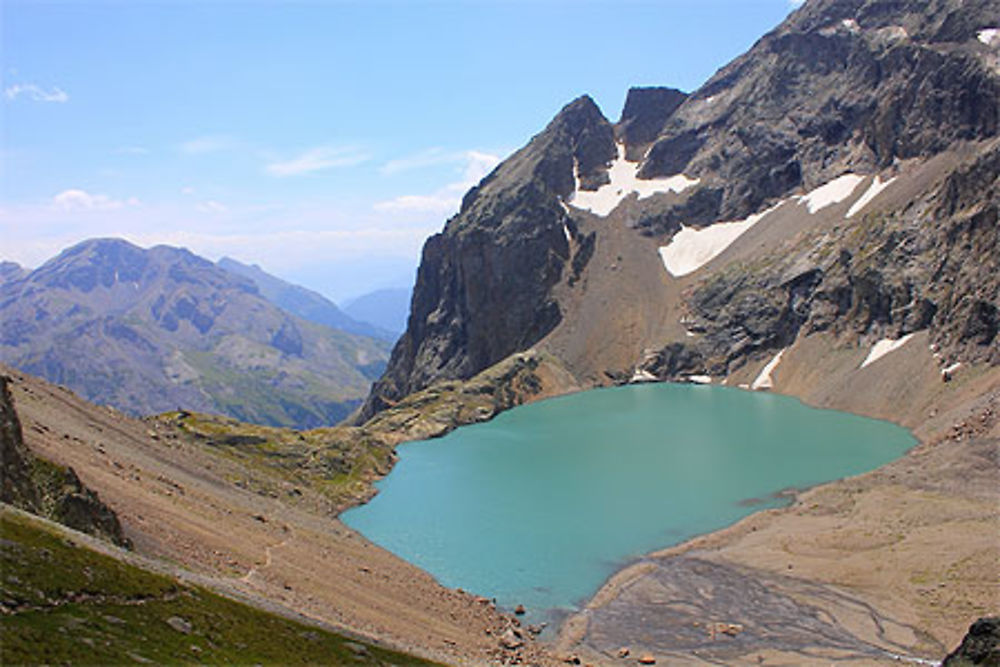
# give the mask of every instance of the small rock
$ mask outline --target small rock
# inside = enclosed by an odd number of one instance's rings
[[[724,627],[720,627],[720,631],[730,636],[735,636],[744,630],[743,625],[734,623],[727,623],[723,624],[720,624]]]
[[[500,645],[504,648],[511,650],[519,648],[523,645],[523,641],[515,635],[513,629],[509,629],[500,637]]]
[[[581,661],[580,658],[575,655],[571,654],[563,657],[563,662],[570,664],[580,665]]]
[[[618,650],[617,654],[619,658],[624,658],[628,657],[630,653],[630,649],[627,647],[622,647]]]
[[[355,656],[362,657],[367,657],[369,654],[367,647],[361,644],[354,642],[349,641],[344,643],[344,647],[351,651]]]
[[[193,628],[192,624],[188,621],[178,616],[172,616],[166,620],[166,623],[175,630],[184,634],[190,634]]]
[[[656,663],[656,659],[652,654],[648,653],[643,653],[638,659],[638,663],[641,664],[647,665]]]
[[[526,612],[525,608],[522,604],[518,604],[514,611],[515,615],[524,615]]]

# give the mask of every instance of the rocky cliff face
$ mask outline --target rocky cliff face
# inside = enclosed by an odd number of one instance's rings
[[[674,112],[650,150],[640,172],[645,178],[683,172],[703,179],[703,183],[688,196],[708,199],[707,191],[716,193],[714,210],[703,215],[703,222],[742,218],[801,186],[810,189],[850,170],[867,174],[901,159],[932,156],[960,140],[975,140],[996,136],[1000,110],[1000,89],[992,49],[977,39],[979,31],[997,22],[995,1],[890,2],[883,0],[821,0],[807,3],[744,55],[719,71]],[[669,209],[645,223],[658,233],[672,220]]]
[[[20,424],[8,385],[9,378],[0,375],[0,474],[0,501],[53,520],[80,531],[100,537],[121,546],[130,546],[129,540],[125,538],[117,515],[99,499],[96,493],[83,485],[72,468],[63,468],[37,457],[25,446]]]
[[[695,336],[667,346],[640,367],[660,379],[676,379],[693,373],[724,377],[763,350],[771,354],[793,343],[799,335],[830,331],[851,345],[864,336],[896,339],[919,330],[929,330],[941,359],[1000,364],[997,332],[1000,328],[1000,224],[1000,143],[994,141],[990,147],[948,172],[935,187],[899,209],[867,216],[862,222],[833,231],[825,230],[804,236],[791,252],[762,257],[752,264],[737,263],[695,284],[685,299],[685,323]]]
[[[929,329],[943,357],[997,363],[997,135],[1000,112],[1000,40],[988,38],[997,21],[996,0],[905,2],[882,0],[817,0],[809,2],[691,95],[664,88],[630,90],[621,120],[612,126],[587,97],[566,106],[550,125],[469,193],[459,214],[426,243],[406,332],[365,405],[363,419],[437,380],[467,378],[514,352],[538,345],[568,362],[579,378],[605,376],[627,379],[633,362],[660,379],[695,373],[722,374],[813,332],[831,331],[851,341]],[[646,304],[660,300],[667,305],[650,308],[610,297],[636,290],[618,282],[640,270],[621,271],[629,253],[608,249],[664,246],[682,229],[740,219],[832,181],[845,173],[899,177],[892,205],[856,215],[802,210],[761,237],[769,239],[725,265],[698,270],[689,278],[646,274],[664,267],[642,268],[647,292],[662,283],[664,294],[643,294]],[[573,207],[573,192],[593,191],[607,183],[620,148],[643,180],[682,175],[694,183],[682,191],[639,198],[625,194],[608,216],[598,215]],[[637,343],[629,362],[612,369],[582,342],[569,357],[560,346],[568,329],[616,329],[626,320]],[[635,320],[639,312],[659,312],[654,323]]]
[[[562,314],[551,290],[567,272],[575,270],[572,238],[576,227],[561,201],[575,189],[574,172],[585,188],[595,189],[607,181],[604,165],[616,156],[613,128],[589,97],[583,97],[566,106],[542,133],[503,163],[465,196],[460,213],[448,221],[444,231],[431,237],[425,245],[412,300],[408,329],[395,346],[386,374],[376,383],[362,413],[363,420],[408,394],[444,379],[466,379],[519,350],[525,350],[541,339],[561,321]]]
[[[371,380],[384,369],[387,343],[346,333],[294,317],[265,300],[252,281],[224,270],[185,250],[161,246],[146,251],[121,240],[105,239],[84,242],[69,249],[31,273],[0,282],[0,352],[4,361],[25,371],[68,386],[94,402],[113,405],[132,414],[150,414],[180,407],[225,414],[252,422],[302,427],[329,425],[342,419],[358,405]]]

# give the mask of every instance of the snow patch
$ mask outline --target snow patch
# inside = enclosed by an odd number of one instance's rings
[[[1000,28],[989,28],[978,31],[977,35],[977,39],[984,44],[990,46],[1000,38]]]
[[[696,271],[721,253],[739,237],[759,221],[784,203],[783,201],[771,208],[738,221],[716,223],[707,227],[699,229],[682,226],[667,245],[658,248],[666,270],[675,277],[680,277]]]
[[[697,384],[711,384],[712,380],[710,376],[704,375],[689,375],[684,378],[687,382]]]
[[[908,39],[909,35],[907,31],[903,26],[895,25],[891,25],[880,29],[877,32],[877,37],[882,41],[891,43]]]
[[[567,224],[563,222],[562,226],[567,243],[570,245],[572,244],[572,236]]]
[[[659,193],[673,191],[678,193],[698,183],[699,179],[691,179],[682,174],[656,179],[638,179],[637,174],[641,163],[626,161],[625,156],[625,148],[623,144],[618,144],[618,156],[608,170],[610,182],[593,191],[581,190],[580,185],[578,166],[574,163],[575,192],[571,195],[568,203],[577,208],[586,210],[603,217],[608,215],[621,201],[634,192],[638,194],[640,200]]]
[[[630,380],[630,383],[658,382],[658,378],[650,372],[644,369],[637,368]]]
[[[950,375],[960,367],[962,366],[962,362],[956,362],[952,364],[941,370],[942,376]]]
[[[847,173],[813,190],[798,199],[806,204],[809,213],[814,214],[818,211],[833,204],[838,203],[850,196],[859,183],[863,180],[863,176]]]
[[[859,23],[854,19],[845,19],[840,22],[847,30],[853,34],[858,34],[861,29]]]
[[[848,218],[852,217],[859,212],[879,194],[883,190],[895,180],[894,176],[883,183],[877,174],[869,187],[850,208],[844,217]]]
[[[780,351],[766,364],[750,387],[754,390],[770,389],[774,387],[771,375],[780,362],[783,355],[787,348]]]
[[[876,342],[872,347],[868,355],[859,367],[859,369],[867,366],[893,351],[901,347],[912,338],[913,334],[911,333],[905,335],[898,339],[882,339]]]

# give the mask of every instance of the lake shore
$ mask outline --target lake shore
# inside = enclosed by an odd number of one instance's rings
[[[9,368],[0,367],[12,379],[11,388],[27,446],[36,454],[71,468],[117,513],[136,550],[127,553],[94,539],[87,543],[118,558],[197,584],[269,611],[446,664],[467,665],[494,664],[517,657],[539,664],[549,664],[546,648],[538,645],[513,617],[477,595],[443,587],[428,574],[374,544],[339,521],[331,512],[329,500],[303,485],[296,496],[268,493],[280,481],[159,424],[130,418],[117,411],[87,403],[69,391]],[[508,630],[523,635],[508,641],[510,649],[501,644]]]
[[[928,415],[927,402],[911,401],[897,411],[911,416],[898,419],[920,437],[923,443],[901,459],[871,473],[807,490],[790,508],[758,512],[732,526],[649,556],[613,577],[583,611],[566,621],[557,642],[539,644],[526,635],[520,655],[535,664],[554,664],[569,653],[595,664],[625,664],[617,655],[626,646],[632,663],[645,649],[671,663],[701,663],[723,654],[726,662],[799,664],[853,656],[867,665],[877,658],[872,651],[939,658],[956,644],[975,615],[998,607],[998,466],[1000,369],[959,376],[944,400],[932,394],[933,419],[916,419]],[[70,466],[117,509],[137,540],[137,551],[200,573],[203,582],[277,612],[304,614],[313,621],[451,664],[494,664],[517,653],[500,649],[500,639],[514,620],[473,595],[444,588],[424,572],[371,543],[313,506],[310,491],[293,503],[234,486],[240,467],[200,446],[151,435],[146,423],[85,403],[62,389],[9,370],[16,380],[15,395],[29,447]],[[894,405],[867,407],[814,398],[796,373],[794,348],[777,370],[778,387],[811,403],[886,418]],[[826,647],[797,643],[796,636],[772,637],[777,626],[802,627],[802,618],[819,618],[838,629]],[[741,595],[746,615],[765,619],[760,628],[729,613],[723,593],[704,596],[714,590],[757,591],[761,584],[779,595],[764,599]],[[617,632],[630,627],[685,629],[644,648],[633,634]],[[658,601],[686,600],[688,615],[665,624]],[[836,392],[836,396],[864,400],[873,392],[890,394],[885,372],[871,389]],[[942,386],[935,373],[923,386],[938,390]],[[573,387],[552,387],[547,395],[560,394]],[[913,370],[902,362],[897,378]]]
[[[950,428],[925,423],[914,429],[923,441],[905,456],[874,471],[804,491],[790,507],[758,512],[726,528],[650,554],[611,577],[585,607],[562,625],[555,651],[599,664],[622,663],[621,651],[633,658],[645,652],[670,664],[744,663],[759,664],[857,663],[939,660],[958,643],[972,621],[999,608],[1000,541],[996,529],[1000,522],[1000,424],[1000,385],[995,371],[986,374],[956,398]]]

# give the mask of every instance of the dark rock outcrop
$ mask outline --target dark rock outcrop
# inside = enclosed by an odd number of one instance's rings
[[[1000,114],[1000,84],[985,47],[976,39],[977,31],[996,22],[995,1],[887,2],[883,0],[822,0],[807,3],[745,54],[722,69],[674,111],[649,152],[640,174],[647,177],[685,173],[703,178],[703,186],[723,189],[712,219],[740,219],[801,186],[812,188],[850,169],[864,173],[891,164],[894,160],[930,156],[961,140],[978,140],[996,136]]]
[[[561,309],[552,295],[552,287],[562,279],[567,264],[574,260],[574,249],[565,236],[577,228],[560,201],[574,191],[574,166],[583,188],[600,186],[607,179],[606,165],[617,156],[612,127],[589,97],[583,97],[566,106],[542,133],[503,163],[465,196],[460,213],[448,221],[444,231],[431,237],[425,244],[412,300],[408,329],[394,348],[386,373],[374,386],[361,414],[362,421],[407,395],[441,379],[466,379],[515,352],[528,348],[552,330],[561,321]]]
[[[971,625],[968,632],[958,647],[943,660],[942,667],[1000,666],[1000,616],[980,618]]]
[[[665,87],[633,87],[628,92],[620,120],[616,128],[616,135],[626,144],[626,156],[629,160],[640,161],[649,145],[659,136],[667,120],[688,96],[681,91]]]
[[[55,521],[77,530],[100,537],[120,546],[129,547],[130,543],[124,534],[116,514],[100,500],[97,494],[83,485],[72,468],[63,468],[35,456],[24,444],[23,435],[9,387],[10,378],[0,375],[0,501]]]
[[[0,375],[0,472],[0,501],[24,508],[39,507],[39,493],[31,477],[31,466],[32,456],[24,444],[20,422],[14,407],[13,401],[9,388],[10,378]]]
[[[848,225],[837,234],[826,232],[820,246],[812,245],[818,239],[804,239],[799,252],[755,262],[753,266],[735,264],[697,284],[687,297],[689,329],[700,334],[696,341],[672,344],[644,361],[640,367],[664,380],[701,372],[724,376],[760,352],[772,353],[792,343],[800,332],[830,331],[853,341],[872,332],[893,338],[928,328],[944,359],[1000,364],[1000,223],[1000,142],[950,172],[938,185],[901,211],[867,217],[862,230]]]

